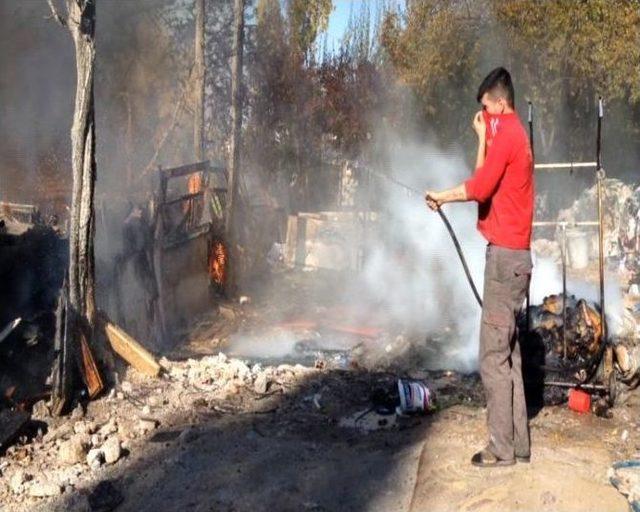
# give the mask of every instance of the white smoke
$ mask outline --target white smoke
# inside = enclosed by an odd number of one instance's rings
[[[333,289],[329,292],[351,317],[347,319],[357,326],[382,326],[392,337],[401,332],[427,360],[428,366],[469,371],[477,368],[478,340],[481,310],[474,297],[451,239],[438,214],[428,209],[421,194],[411,193],[384,175],[421,192],[428,189],[441,190],[458,185],[472,173],[460,150],[445,152],[430,144],[401,142],[386,137],[388,169],[376,170],[372,178],[376,183],[371,190],[379,193],[376,202],[382,212],[369,232],[362,268],[349,272],[340,283],[341,289]],[[486,241],[477,230],[477,203],[450,203],[443,208],[457,236],[478,290],[482,295]],[[234,337],[228,350],[240,356],[253,357],[282,357],[292,353],[301,335],[279,329],[251,336],[241,335]],[[539,304],[544,297],[562,291],[562,280],[559,267],[552,260],[534,259],[531,292],[531,304]],[[609,327],[614,331],[622,302],[618,284],[613,276],[607,276],[606,295]],[[568,292],[595,302],[598,298],[598,285],[568,279]],[[326,349],[351,349],[345,340],[326,335],[319,336],[319,344]],[[382,337],[377,343],[370,339],[366,344],[367,349],[384,353],[390,337]],[[349,242],[355,246],[363,242],[356,237]],[[306,304],[308,311],[313,311],[315,304]]]
[[[399,326],[406,332],[423,335],[424,344],[433,343],[429,338],[448,331],[446,359],[440,362],[442,367],[470,369],[476,364],[480,312],[449,235],[438,214],[428,209],[423,198],[410,193],[390,180],[380,178],[378,184],[382,191],[383,215],[378,229],[379,237],[370,243],[363,269],[353,285],[346,292],[361,311],[359,316],[384,315],[387,322]],[[396,180],[420,191],[445,189],[459,184],[470,175],[469,167],[459,153],[446,153],[428,144],[388,143],[389,168],[385,172]],[[445,205],[444,209],[458,237],[477,287],[482,294],[485,241],[476,230],[477,208],[475,203]]]

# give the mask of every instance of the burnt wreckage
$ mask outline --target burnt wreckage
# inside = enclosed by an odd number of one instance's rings
[[[637,329],[617,329],[614,334],[607,324],[607,312],[605,308],[604,275],[605,258],[610,251],[611,240],[605,239],[604,231],[608,218],[605,209],[605,174],[601,165],[601,129],[603,114],[602,99],[598,104],[597,145],[595,162],[547,164],[535,164],[535,169],[572,172],[581,169],[595,169],[596,186],[586,194],[593,196],[598,220],[592,221],[581,219],[566,220],[563,216],[556,221],[533,222],[536,227],[555,227],[560,244],[562,275],[562,293],[546,296],[540,305],[530,305],[519,315],[518,326],[524,362],[523,375],[529,403],[534,408],[562,402],[566,397],[566,388],[578,387],[602,396],[594,404],[594,411],[601,413],[614,404],[622,386],[636,387],[639,381],[640,367],[637,360],[636,347]],[[567,293],[567,228],[597,228],[599,295],[597,303],[578,298]],[[617,255],[620,259],[620,268],[628,271],[631,286],[638,279],[639,219],[640,194],[638,190],[624,201],[619,217],[619,227],[615,242]],[[532,134],[532,110],[529,106],[529,127]]]

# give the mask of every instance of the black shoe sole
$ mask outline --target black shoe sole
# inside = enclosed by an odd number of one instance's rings
[[[516,460],[497,460],[499,461],[488,463],[490,462],[478,462],[472,461],[472,465],[479,467],[489,468],[494,467],[501,467],[512,466],[516,464]]]
[[[483,452],[478,452],[473,456],[471,460],[471,464],[477,467],[498,467],[511,466],[516,464],[515,458],[511,460],[504,460],[495,458],[495,456],[491,457],[491,460],[486,460],[483,456]]]

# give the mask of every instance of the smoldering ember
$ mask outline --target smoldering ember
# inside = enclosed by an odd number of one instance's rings
[[[585,511],[640,511],[640,2],[493,0],[443,2],[434,0],[2,0],[0,8],[0,511]]]

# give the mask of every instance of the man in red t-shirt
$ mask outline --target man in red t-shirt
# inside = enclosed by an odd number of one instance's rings
[[[529,140],[514,108],[514,92],[510,74],[503,68],[497,68],[490,73],[480,85],[477,98],[483,109],[474,116],[473,126],[478,136],[478,149],[475,172],[471,178],[454,188],[438,192],[428,190],[425,197],[429,207],[435,211],[444,203],[459,201],[475,201],[479,203],[477,228],[487,241],[479,351],[480,372],[487,400],[489,440],[487,447],[472,457],[472,464],[483,467],[511,465],[517,461],[528,462],[530,458],[530,444],[521,368],[520,346],[516,332],[516,317],[523,303],[529,283],[531,271],[530,241],[532,228],[534,191],[532,155]]]

